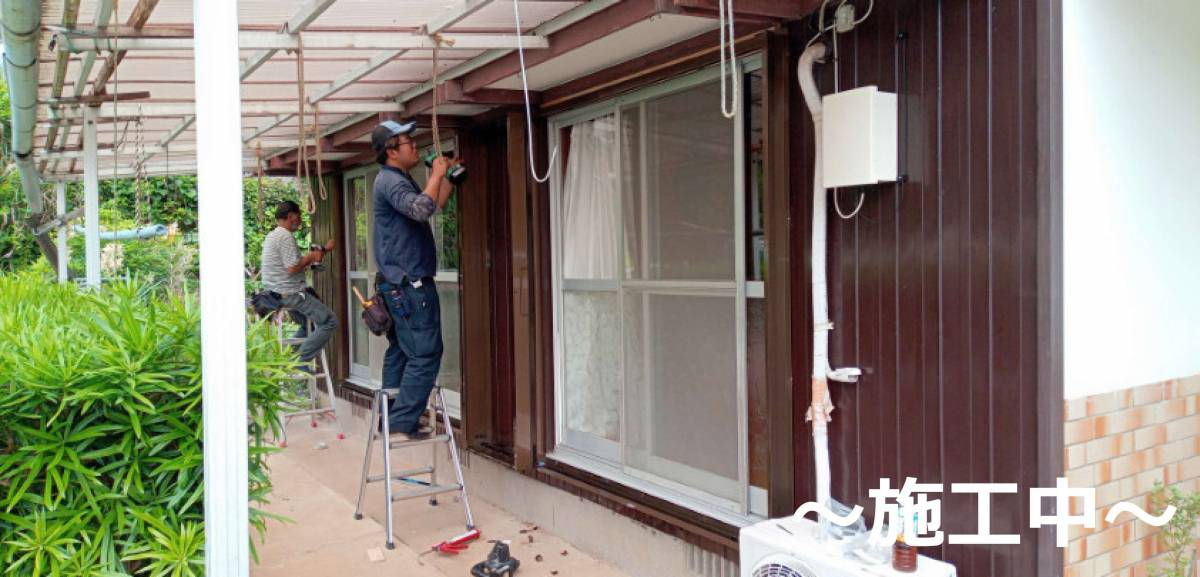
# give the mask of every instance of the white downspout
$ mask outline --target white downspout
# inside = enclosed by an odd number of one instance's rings
[[[0,0],[0,22],[3,32],[5,74],[10,90],[11,128],[12,148],[22,187],[31,213],[28,226],[35,228],[42,223],[45,210],[41,189],[41,180],[33,155],[38,93],[38,64],[41,4],[38,0]],[[57,256],[55,246],[47,233],[36,234],[37,243],[50,262],[56,262]]]
[[[827,427],[833,407],[828,391],[828,376],[831,371],[828,352],[828,334],[832,327],[828,315],[828,301],[826,271],[827,204],[822,171],[822,103],[813,76],[813,64],[826,55],[825,44],[817,43],[806,49],[801,56],[798,65],[798,79],[814,125],[814,160],[812,220],[812,271],[811,275],[813,330],[812,400],[805,418],[813,423],[814,458],[816,470],[816,482],[817,502],[827,509],[831,509],[830,488],[830,467],[828,450]],[[828,531],[828,521],[823,515],[820,519],[820,538],[824,539]]]

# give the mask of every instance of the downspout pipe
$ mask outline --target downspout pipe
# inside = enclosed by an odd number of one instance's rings
[[[797,70],[800,86],[814,126],[814,161],[811,239],[811,275],[813,330],[812,388],[811,403],[805,418],[812,422],[816,476],[817,502],[827,509],[832,509],[830,482],[830,467],[827,431],[833,408],[828,389],[828,379],[831,372],[829,361],[829,332],[832,328],[828,312],[828,294],[826,269],[827,233],[827,204],[822,169],[823,158],[822,141],[823,112],[821,98],[813,76],[813,65],[826,56],[826,45],[817,42],[805,50],[800,57]],[[828,533],[829,521],[821,515],[819,536],[822,541]]]
[[[31,214],[27,222],[31,230],[36,230],[44,219],[45,210],[41,189],[41,177],[36,167],[33,155],[38,93],[38,60],[40,25],[40,2],[36,0],[0,0],[0,26],[3,32],[5,74],[8,82],[10,94],[12,152]],[[57,263],[57,253],[47,231],[36,235],[38,244],[53,266]]]
[[[169,233],[167,226],[160,224],[156,224],[140,228],[124,230],[103,232],[99,234],[100,241],[123,241],[147,239],[165,236]],[[73,227],[77,234],[87,234],[84,227],[77,225]]]

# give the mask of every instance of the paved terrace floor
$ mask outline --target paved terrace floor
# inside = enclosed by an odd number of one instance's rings
[[[628,577],[624,573],[583,553],[561,539],[515,517],[493,504],[472,496],[473,515],[484,536],[461,555],[421,554],[435,543],[464,531],[462,507],[453,496],[443,494],[440,506],[430,506],[425,498],[399,502],[394,506],[397,548],[389,551],[385,548],[383,484],[369,485],[365,518],[357,522],[353,517],[365,444],[365,427],[362,420],[348,421],[347,440],[337,441],[332,425],[324,420],[314,430],[305,419],[295,419],[289,427],[289,447],[269,459],[275,490],[268,511],[292,519],[292,523],[270,522],[265,543],[258,544],[260,563],[251,567],[251,577],[468,577],[471,566],[485,558],[492,546],[487,540],[510,540],[512,555],[521,561],[520,577]],[[394,470],[424,466],[430,454],[428,447],[394,451]],[[382,473],[377,453],[372,474]],[[452,475],[447,459],[442,473]]]

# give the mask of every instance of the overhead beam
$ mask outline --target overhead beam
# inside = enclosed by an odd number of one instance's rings
[[[735,22],[739,19],[767,20],[784,21],[801,19],[820,7],[821,0],[738,0],[732,3]],[[683,13],[716,18],[719,14],[719,0],[673,0],[673,4]]]
[[[93,86],[93,94],[101,94],[105,92],[107,83],[114,73],[116,68],[125,57],[126,51],[119,50],[109,58],[98,74]],[[125,24],[131,28],[140,30],[149,19],[159,0],[139,0]],[[107,47],[100,47],[93,50],[110,49]]]
[[[307,101],[314,104],[324,101],[341,90],[373,73],[383,66],[404,54],[408,50],[385,50],[375,54],[365,63],[341,75],[327,86],[310,94]],[[428,35],[440,34],[450,27],[466,18],[482,7],[484,3],[464,1],[446,11],[425,24],[423,32]],[[355,134],[342,142],[355,139],[369,131],[380,121],[378,113],[363,113],[325,128],[323,136],[336,134],[346,129]],[[256,131],[246,141],[262,135],[290,119],[290,116],[279,118]],[[597,0],[605,2],[610,2],[615,0]],[[357,131],[365,125],[365,130]],[[334,137],[335,142],[342,139]]]
[[[187,117],[195,114],[195,104],[190,102],[164,103],[118,103],[106,102],[94,107],[98,118],[126,118]],[[368,112],[400,112],[404,109],[394,101],[347,101],[327,102],[321,105],[321,112],[332,114],[352,114]],[[264,116],[284,114],[293,114],[297,112],[297,102],[264,101],[242,102],[242,116]],[[61,108],[56,111],[58,120],[77,121],[83,117],[80,108]],[[49,106],[39,104],[39,115],[52,116]]]
[[[310,95],[309,101],[315,103],[324,100],[353,83],[358,81],[405,53],[405,49],[399,50],[387,50],[374,54],[366,63],[339,76],[336,80],[326,87]],[[445,30],[464,19],[482,7],[478,2],[462,2],[427,23],[424,28],[427,35],[441,34]],[[455,46],[459,46],[454,36],[442,36],[443,40],[455,40]]]
[[[525,67],[530,68],[662,13],[675,12],[674,6],[662,0],[624,0],[556,32],[549,39],[551,48],[525,54]],[[462,76],[462,85],[464,92],[469,93],[485,88],[520,71],[519,57],[515,52],[511,52]]]
[[[359,154],[373,151],[370,143],[360,142],[352,142],[346,143],[339,147],[335,148],[331,146],[327,138],[322,138],[322,143],[320,149],[321,154],[344,154],[348,153]],[[293,164],[299,160],[299,148],[293,148],[293,149],[272,158],[273,161],[276,157],[286,164]],[[318,146],[309,145],[305,147],[305,152],[310,159],[315,157],[318,151]],[[328,161],[323,159],[323,164]]]
[[[51,90],[51,96],[56,98],[62,96],[70,55],[68,54],[61,53],[56,54],[55,73]],[[64,27],[73,27],[77,24],[80,0],[66,0],[64,7],[63,16],[61,22]],[[45,140],[45,146],[50,147],[59,136],[57,127],[53,127],[48,133]],[[63,134],[60,146],[65,144],[67,136]],[[46,166],[44,162],[39,166],[39,170],[45,170]]]
[[[79,149],[48,150],[39,157],[46,160],[59,160],[83,158],[84,151]],[[137,154],[133,151],[116,151],[110,143],[99,147],[97,154],[102,157],[125,156],[136,158]],[[171,152],[188,153],[196,153],[196,144],[179,144],[171,148]],[[145,149],[143,159],[166,151],[164,146],[154,145]]]
[[[149,91],[141,91],[137,92],[128,92],[111,95],[93,95],[69,97],[61,97],[57,98],[53,97],[42,100],[41,103],[53,106],[71,106],[85,104],[100,104],[105,102],[122,101],[120,102],[149,99],[151,95]]]
[[[520,39],[510,34],[464,34],[442,35],[442,45],[431,36],[389,32],[307,32],[302,37],[303,49],[310,50],[391,50],[432,49],[436,47],[443,50],[513,49],[520,42],[528,49],[544,49],[550,46],[545,38],[531,36]],[[116,50],[120,55],[127,51],[192,50],[194,42],[190,35],[173,37],[158,34],[143,36],[113,36],[103,30],[61,32],[56,35],[56,48],[61,51],[78,52],[101,50]],[[259,31],[240,31],[239,36],[239,48],[245,50],[294,50],[300,48],[301,40],[298,36]]]
[[[471,93],[464,92],[461,81],[453,78],[443,83],[435,90],[424,93],[405,103],[405,114],[412,114],[423,113],[432,110],[436,94],[437,105],[456,104],[474,104],[492,106],[511,106],[524,104],[524,92],[519,90],[489,89],[481,89]],[[541,101],[541,93],[532,90],[529,94],[531,103],[536,104]]]
[[[461,21],[491,3],[492,0],[464,0],[427,22],[424,27],[426,33],[431,34],[438,33]]]
[[[329,8],[333,5],[336,0],[309,0],[297,10],[285,25],[280,34],[294,34],[300,32],[323,14]],[[243,81],[256,71],[276,54],[277,50],[264,50],[251,55],[241,63],[240,77]]]

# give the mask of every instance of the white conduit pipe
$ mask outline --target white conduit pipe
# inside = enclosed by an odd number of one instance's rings
[[[813,77],[813,64],[825,56],[826,46],[818,42],[810,46],[801,55],[797,68],[799,83],[812,118],[814,129],[814,156],[812,232],[812,279],[813,339],[812,398],[806,419],[812,421],[816,478],[817,502],[827,509],[831,509],[830,486],[830,466],[828,450],[827,427],[833,407],[828,390],[828,376],[831,372],[828,349],[829,331],[833,328],[828,315],[828,294],[826,274],[827,205],[822,170],[822,144],[821,140],[823,117],[820,95]],[[819,538],[823,540],[828,533],[829,521],[821,516]]]
[[[530,174],[538,184],[547,182],[551,177],[558,150],[556,145],[551,152],[545,176],[538,176],[537,170],[534,166],[534,150],[532,116],[523,45],[520,18],[519,0],[513,0],[514,16],[517,41],[517,50],[519,61],[526,113],[527,125],[527,136]],[[436,102],[436,85],[434,89]]]

